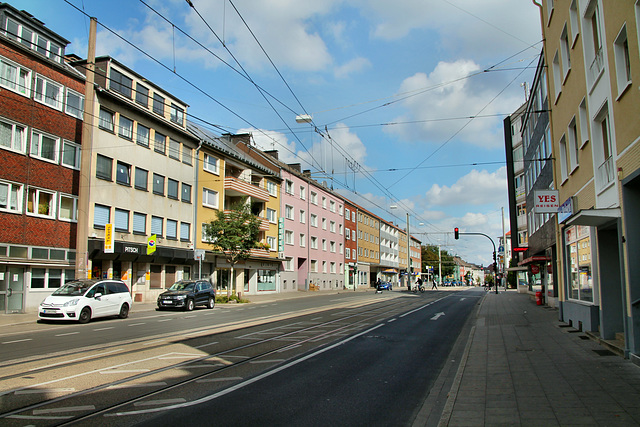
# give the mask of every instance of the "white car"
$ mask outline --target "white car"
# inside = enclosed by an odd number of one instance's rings
[[[92,318],[112,316],[117,316],[122,319],[127,318],[132,304],[132,299],[128,287],[124,282],[117,280],[87,280],[70,281],[51,294],[40,304],[38,318],[44,320],[69,320],[87,324]]]

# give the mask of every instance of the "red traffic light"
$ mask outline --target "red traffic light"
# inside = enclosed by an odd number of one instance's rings
[[[460,228],[456,227],[454,229],[454,237],[455,239],[459,239],[459,229]]]

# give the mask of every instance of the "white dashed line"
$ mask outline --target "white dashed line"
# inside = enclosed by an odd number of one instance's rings
[[[38,415],[58,413],[84,411],[95,410],[95,405],[84,405],[86,406],[65,407],[46,409],[33,410],[33,415]]]
[[[170,404],[183,403],[187,401],[183,398],[176,398],[172,399],[161,399],[142,402],[138,402],[134,403],[134,406],[148,406],[159,405]]]
[[[4,342],[1,343],[3,344],[9,344],[23,342],[30,341],[33,339],[19,339],[21,340],[16,340]]]

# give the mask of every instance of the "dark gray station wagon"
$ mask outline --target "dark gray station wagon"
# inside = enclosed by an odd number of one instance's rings
[[[198,305],[203,305],[211,309],[215,307],[215,291],[210,283],[205,280],[182,280],[175,283],[166,291],[159,295],[157,301],[158,309],[161,310],[167,308],[180,308],[189,311],[193,310]]]

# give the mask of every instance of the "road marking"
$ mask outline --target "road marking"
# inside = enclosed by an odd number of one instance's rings
[[[298,364],[306,361],[328,351],[345,344],[350,341],[370,333],[374,330],[384,326],[380,324],[356,334],[295,360],[247,380],[241,383],[237,384],[215,393],[193,401],[162,407],[123,412],[119,412],[104,414],[105,417],[111,417],[133,415],[164,411],[192,406],[211,401],[215,399],[240,389],[244,387],[287,369]],[[195,382],[212,382],[202,379]]]
[[[163,342],[167,340],[165,339],[160,339],[156,340],[141,344],[144,346],[148,346],[162,343]]]
[[[142,322],[144,323],[136,323],[128,325],[130,327],[135,326],[144,325],[147,323]]]
[[[317,317],[310,319],[313,321],[319,320],[323,318],[322,315],[321,317]]]
[[[214,345],[219,343],[217,342],[212,342],[210,343],[204,344],[194,347],[194,348],[198,349],[209,346]]]
[[[142,402],[136,402],[135,401],[134,406],[142,406],[163,405],[168,404],[183,403],[187,401],[183,398],[174,398],[172,399],[163,399],[153,400]]]
[[[159,357],[158,360],[163,360],[182,359],[197,358],[203,356],[199,354],[197,355],[188,355],[184,354],[186,355],[175,355]]]
[[[96,410],[94,405],[86,405],[84,406],[65,407],[46,409],[39,409],[33,410],[33,415],[49,414],[67,412]]]
[[[2,342],[2,344],[9,344],[23,342],[30,341],[33,339],[18,339],[20,340],[16,340],[10,341]]]
[[[75,391],[75,388],[54,388],[50,389],[28,389],[16,390],[14,394],[16,395],[27,394],[31,394],[54,393],[64,393],[71,392]]]
[[[460,298],[460,301],[463,301],[467,298]]]
[[[226,365],[219,363],[215,364],[211,364],[193,365],[190,364],[182,365],[176,368],[184,369],[182,368],[212,368],[224,366]]]
[[[279,353],[283,353],[281,352],[289,351],[300,347],[303,345],[294,345],[292,346],[288,346],[285,348],[276,351]]]
[[[147,369],[133,369],[129,370],[102,370],[98,372],[101,374],[114,374],[133,373],[137,373],[148,372],[151,370]]]
[[[389,319],[387,323],[389,323],[393,322],[397,320],[396,318],[392,318],[394,319]]]
[[[59,334],[55,335],[56,337],[72,335],[79,334],[79,332],[71,332],[67,333]]]
[[[101,331],[105,330],[114,329],[114,327],[106,327],[102,328],[98,328],[93,330],[94,331]]]
[[[193,318],[197,317],[195,315],[191,315],[189,316],[184,316],[184,319]]]
[[[168,384],[165,382],[152,382],[152,383],[130,384],[123,384],[113,385],[106,388],[109,389],[120,389],[135,388],[154,387],[161,386],[165,386]]]
[[[204,379],[196,380],[196,383],[202,383],[217,382],[232,381],[236,381],[241,380],[244,378],[242,377],[224,377],[220,378],[216,378]]]
[[[66,416],[42,416],[22,415],[11,415],[6,418],[18,419],[31,420],[63,420],[73,418],[73,416],[72,415]]]
[[[70,360],[65,360],[61,362],[56,363],[29,369],[29,371],[31,371],[43,369],[52,367],[64,364],[76,362],[91,358],[102,356],[116,352],[121,351],[121,349],[114,349],[114,350],[82,357]]]
[[[436,313],[430,320],[438,320],[438,318],[443,316],[446,314],[443,312],[438,312],[440,313]]]
[[[280,363],[286,360],[284,359],[270,359],[268,360],[259,360],[251,361],[248,363],[252,364],[256,364],[275,363]]]
[[[174,320],[170,318],[168,319],[161,319],[157,321],[159,322],[164,322]]]

